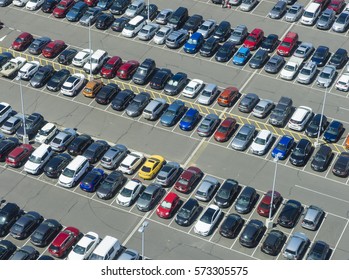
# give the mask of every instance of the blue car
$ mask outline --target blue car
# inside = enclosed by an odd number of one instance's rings
[[[272,151],[272,157],[275,158],[277,154],[278,155],[278,159],[282,160],[285,159],[290,152],[292,148],[294,145],[294,138],[288,135],[283,135],[277,144]]]
[[[88,7],[88,6],[85,2],[81,1],[83,2],[77,2],[69,11],[66,16],[67,20],[73,22],[79,21],[83,14],[87,11]]]
[[[176,100],[171,104],[163,114],[160,119],[161,124],[165,126],[172,126],[176,123],[186,110],[184,102],[180,100]]]
[[[197,32],[193,34],[192,35],[185,44],[184,47],[184,51],[187,53],[193,54],[199,51],[204,42],[204,38],[202,34],[198,32]]]
[[[243,47],[241,47],[236,53],[233,58],[233,64],[238,65],[244,65],[247,61],[248,60],[250,55],[250,51],[249,48]]]
[[[344,130],[343,125],[341,122],[334,120],[333,119],[325,131],[323,135],[323,139],[327,142],[337,142],[343,131]]]
[[[99,0],[97,4],[97,7],[101,8],[103,10],[108,10],[112,5],[114,0]]]
[[[98,168],[94,168],[85,175],[83,179],[80,183],[80,188],[85,191],[88,192],[94,192],[97,188],[97,187],[104,178],[105,176],[105,174],[103,170]]]
[[[180,129],[184,130],[185,131],[189,131],[193,129],[200,119],[200,115],[199,111],[193,108],[190,108],[185,114],[183,118],[181,120],[179,124]]]

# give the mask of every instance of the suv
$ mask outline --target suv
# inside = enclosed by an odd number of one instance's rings
[[[1,209],[0,210],[0,236],[4,236],[21,215],[22,213],[21,209],[20,208],[17,204],[13,203],[8,203]]]
[[[128,151],[127,147],[121,144],[116,144],[108,149],[108,151],[106,152],[101,160],[101,164],[104,168],[111,169],[112,169],[119,165],[123,159],[127,156],[128,152]]]
[[[297,260],[301,259],[305,252],[309,243],[310,242],[308,238],[305,234],[300,232],[295,232],[292,236],[287,244],[283,253],[283,256],[288,259],[293,259]]]
[[[149,58],[146,58],[138,68],[133,76],[132,81],[136,84],[145,85],[148,80],[155,70],[156,68],[156,64],[154,60]]]
[[[269,123],[275,126],[284,126],[289,116],[292,112],[292,108],[293,102],[291,98],[282,96],[278,102],[276,106],[271,112],[269,120]]]
[[[188,9],[184,7],[178,7],[177,10],[174,11],[168,20],[168,25],[176,30],[180,29],[185,23],[188,19]]]
[[[177,30],[179,31],[175,31],[171,32],[167,38],[165,43],[168,48],[175,49],[180,47],[188,38],[188,32],[183,30]]]
[[[156,120],[162,113],[166,107],[167,105],[166,100],[162,98],[157,98],[153,100],[145,107],[145,108],[143,111],[143,116],[145,119],[152,120]]]
[[[290,119],[288,123],[288,128],[298,131],[302,131],[306,125],[313,116],[312,108],[304,106],[299,106],[294,113]]]
[[[323,217],[325,213],[324,212],[322,209],[316,206],[312,205],[310,205],[306,212],[302,222],[301,225],[303,228],[311,230],[315,230],[318,228],[319,224]]]
[[[25,120],[25,123],[26,133],[29,139],[32,139],[36,135],[39,130],[43,125],[44,121],[44,119],[42,115],[38,113],[32,113],[32,114],[28,116]],[[22,123],[22,126],[17,130],[16,135],[19,139],[22,139],[24,135],[24,127]]]
[[[312,61],[308,61],[303,67],[300,71],[297,77],[297,81],[298,83],[307,84],[311,83],[312,80],[316,74],[317,68],[317,67],[316,63]]]

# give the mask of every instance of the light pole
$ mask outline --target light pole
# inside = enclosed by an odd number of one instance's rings
[[[147,14],[147,23],[151,22],[150,21],[150,15],[149,2],[151,0],[148,0]]]
[[[142,260],[146,259],[145,258],[144,253],[144,247],[145,243],[144,245],[145,241],[144,239],[145,235],[145,229],[149,224],[149,222],[148,221],[144,221],[142,224],[142,225],[138,230],[138,232],[142,234],[142,247],[141,251],[142,249],[141,255],[142,253]]]
[[[92,49],[91,34],[91,22],[92,18],[90,18],[89,23],[89,62],[90,66],[89,81],[93,80],[92,79],[92,66],[91,61],[92,53],[91,55]]]
[[[322,110],[321,114],[319,127],[318,130],[316,142],[314,143],[315,147],[315,148],[319,146],[319,140],[321,132],[323,116],[324,114],[325,105],[327,94],[327,89],[328,89],[326,86],[324,97],[322,106]]]
[[[21,76],[22,75],[18,74],[15,79],[18,81],[19,81],[20,90],[20,94],[21,106],[22,112],[23,118],[22,116],[23,126],[23,144],[27,144],[29,143],[29,139],[26,132],[25,114],[24,111],[24,104],[23,93],[21,80]]]

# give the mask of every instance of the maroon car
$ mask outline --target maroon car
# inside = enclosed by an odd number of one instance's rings
[[[56,40],[52,41],[48,44],[46,46],[43,50],[42,53],[43,56],[47,58],[52,58],[56,56],[64,50],[67,46],[64,41],[60,40]]]
[[[139,62],[134,60],[130,60],[120,66],[121,67],[117,70],[117,74],[116,74],[118,78],[125,80],[131,79],[133,75],[139,66]]]
[[[185,170],[181,175],[176,182],[174,186],[177,191],[185,193],[190,192],[195,185],[200,179],[203,175],[203,173],[199,168],[192,166],[191,166]]]
[[[74,0],[61,0],[54,9],[52,13],[56,18],[64,18],[70,9],[74,6],[75,2]]]
[[[34,39],[32,35],[31,34],[27,32],[24,32],[20,34],[11,45],[14,50],[21,51],[25,50],[31,44]]]
[[[118,70],[122,64],[122,59],[118,56],[114,56],[110,58],[102,68],[100,72],[101,76],[105,78],[114,78]]]

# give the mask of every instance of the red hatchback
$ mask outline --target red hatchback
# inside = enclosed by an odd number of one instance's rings
[[[185,170],[180,176],[176,182],[174,186],[177,191],[185,193],[190,192],[195,184],[198,182],[203,175],[203,173],[199,168],[192,166],[191,166]]]
[[[20,34],[11,45],[14,50],[21,51],[25,50],[32,42],[34,40],[33,36],[29,33],[28,32],[24,32]]]
[[[57,257],[62,257],[66,255],[71,248],[77,241],[80,234],[80,232],[77,228],[73,227],[68,227],[58,234],[49,247],[48,251],[54,256]]]
[[[216,131],[214,135],[214,139],[219,142],[224,142],[228,140],[232,134],[236,127],[236,119],[229,117],[222,122]]]
[[[328,6],[327,8],[332,10],[336,12],[336,14],[338,14],[342,11],[346,4],[344,0],[332,0]]]
[[[114,56],[110,58],[102,68],[100,72],[101,76],[105,78],[114,78],[118,69],[119,69],[122,64],[122,59],[118,56]]]
[[[243,46],[250,49],[250,50],[254,50],[258,48],[259,45],[262,41],[264,37],[264,32],[262,29],[256,28],[254,29],[253,29],[251,33],[248,35],[243,44]]]
[[[61,0],[54,9],[52,13],[56,18],[61,18],[65,17],[69,10],[74,6],[75,2],[74,0]]]
[[[35,149],[29,144],[22,144],[10,152],[6,158],[6,164],[12,167],[19,167],[23,165],[27,160],[33,151]]]
[[[131,79],[133,75],[139,66],[139,62],[134,60],[130,60],[120,66],[121,67],[117,70],[117,74],[116,74],[118,78],[126,80]]]
[[[172,192],[171,192],[167,194],[167,195],[161,203],[157,208],[156,212],[159,217],[167,219],[172,217],[175,211],[179,205],[180,200],[178,195],[176,193]]]
[[[67,46],[64,41],[60,40],[56,40],[52,41],[48,44],[46,46],[43,50],[42,53],[43,56],[47,58],[52,58],[56,56],[64,50]]]
[[[268,191],[264,196],[257,208],[257,210],[258,214],[264,217],[269,217],[270,208],[272,195],[272,191]],[[275,191],[274,190],[274,194],[272,210],[272,216],[276,211],[278,207],[279,207],[282,202],[283,199],[280,193]]]

